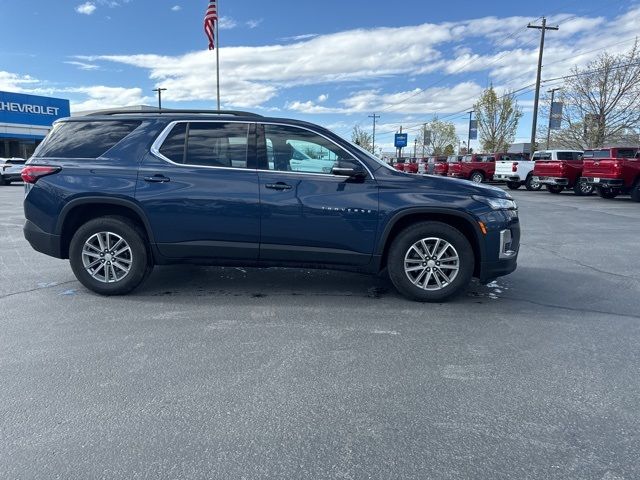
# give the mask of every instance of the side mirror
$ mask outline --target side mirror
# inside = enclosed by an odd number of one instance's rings
[[[334,175],[339,176],[349,177],[347,178],[358,181],[364,181],[366,178],[366,172],[362,170],[357,170],[352,168],[333,167],[332,172],[330,172]]]

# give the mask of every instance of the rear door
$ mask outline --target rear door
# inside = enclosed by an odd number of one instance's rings
[[[365,265],[370,262],[374,249],[378,217],[378,186],[370,172],[346,150],[322,135],[305,128],[266,123],[258,126],[257,139],[259,158],[259,174],[261,205],[261,234],[260,261],[324,264]],[[335,167],[353,169],[362,173],[363,177],[359,181],[333,173]],[[299,160],[295,159],[297,150],[306,156]]]
[[[260,222],[258,177],[255,166],[254,124],[245,122],[219,121],[179,121],[171,124],[155,143],[150,154],[145,157],[139,171],[136,193],[136,198],[143,208],[150,223],[160,253],[169,258],[202,258],[240,260],[257,260],[259,249],[259,234]]]

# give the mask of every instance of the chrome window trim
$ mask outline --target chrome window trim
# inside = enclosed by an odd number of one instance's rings
[[[195,168],[215,169],[256,172],[280,173],[302,175],[319,176],[329,178],[345,179],[347,177],[321,173],[256,169],[228,167],[197,165],[177,163],[160,153],[160,148],[174,127],[180,123],[239,123],[246,124],[247,128],[252,124],[273,125],[297,128],[311,132],[323,138],[348,154],[366,170],[372,180],[375,180],[375,177],[367,165],[357,158],[334,141],[326,136],[316,131],[306,127],[277,122],[217,119],[213,120],[201,119],[196,119],[192,120],[186,119],[173,121],[168,124],[158,136],[151,146],[150,151],[156,157],[166,162],[176,166]]]

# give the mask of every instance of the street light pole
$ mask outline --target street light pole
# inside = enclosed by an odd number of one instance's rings
[[[372,152],[375,156],[375,145],[376,125],[376,120],[380,118],[380,116],[374,113],[373,115],[369,115],[368,118],[372,118],[373,120],[373,126],[372,145]]]
[[[467,149],[467,154],[471,152],[468,151],[470,150],[471,130],[471,126],[473,111],[469,111],[469,121]]]
[[[535,150],[535,146],[539,100],[543,56],[545,35],[546,30],[559,30],[559,26],[554,26],[550,27],[546,25],[546,17],[543,17],[541,26],[529,24],[527,28],[537,29],[541,30],[541,38],[540,42],[536,84],[534,104],[531,139],[531,151]]]
[[[158,88],[152,90],[155,92],[157,92],[158,98],[158,110],[161,111],[162,109],[162,92],[168,90],[165,88],[158,87]]]

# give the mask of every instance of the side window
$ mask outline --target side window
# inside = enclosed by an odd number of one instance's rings
[[[175,125],[164,141],[159,151],[164,156],[176,163],[184,163],[185,143],[187,123],[180,123]]]
[[[575,160],[582,160],[583,158],[583,154],[579,152],[572,152],[573,158]]]
[[[33,155],[37,157],[57,157],[78,159],[83,158],[95,159],[103,155],[135,130],[142,123],[138,121],[111,121],[69,121],[56,124],[51,132]]]
[[[332,142],[317,134],[307,130],[294,127],[264,124],[269,170],[286,171],[321,174],[331,174],[334,167],[362,169],[360,163],[352,158],[346,151]]]
[[[187,142],[185,163],[189,165],[242,168],[247,168],[248,124],[240,123],[194,122],[190,122],[187,127]]]
[[[574,160],[574,156],[573,156],[572,152],[560,151],[558,152],[557,153],[557,159],[561,161],[570,161]]]

